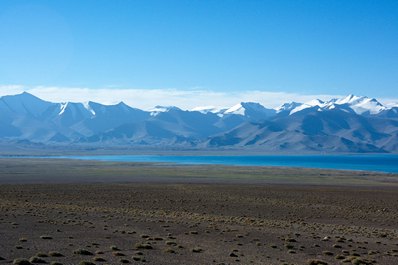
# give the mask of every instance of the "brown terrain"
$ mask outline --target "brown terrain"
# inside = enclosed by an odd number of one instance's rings
[[[398,176],[390,174],[309,169],[205,166],[185,166],[127,163],[103,163],[91,161],[0,159],[0,264],[124,264],[345,264],[398,264]]]

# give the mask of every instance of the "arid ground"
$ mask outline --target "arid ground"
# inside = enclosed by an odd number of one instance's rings
[[[235,167],[213,166],[181,166],[160,164],[112,163],[85,161],[30,159],[0,159],[0,264],[117,264],[310,264],[398,264],[398,176],[390,174],[291,168]]]

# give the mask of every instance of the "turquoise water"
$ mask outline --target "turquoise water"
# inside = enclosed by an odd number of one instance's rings
[[[108,161],[121,162],[160,162],[182,164],[216,164],[225,165],[248,166],[282,166],[293,167],[316,168],[330,169],[349,170],[357,170],[374,171],[394,173],[398,173],[398,155],[386,154],[373,154],[371,155],[265,155],[247,156],[200,156],[156,155],[118,155],[84,156],[64,156],[56,158],[62,158],[86,160]]]

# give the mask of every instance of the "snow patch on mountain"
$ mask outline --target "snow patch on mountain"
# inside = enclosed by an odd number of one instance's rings
[[[86,101],[88,102],[83,102],[83,104],[84,108],[88,110],[88,111],[92,113],[93,116],[97,115],[96,114],[92,107],[90,105],[90,101]]]
[[[245,110],[246,110],[244,106],[243,107],[243,103],[238,103],[240,104],[237,104],[231,107],[225,111],[224,110],[224,114],[230,114],[245,115]]]
[[[326,106],[328,104],[323,101],[318,99],[314,99],[314,100],[309,101],[300,105],[299,105],[291,110],[289,114],[290,115],[294,114],[295,113],[299,112],[305,109],[315,107],[317,106],[321,109],[318,109],[318,111],[322,109],[321,108]]]
[[[280,106],[276,108],[275,109],[277,113],[283,112],[285,111],[289,111],[289,112],[294,109],[302,105],[304,103],[293,102],[289,102],[291,103],[285,103]]]
[[[200,112],[204,114],[211,113],[217,114],[225,111],[227,109],[219,108],[218,108],[214,106],[200,106],[198,107],[192,108],[191,111],[196,111]]]
[[[69,103],[70,102],[66,102],[64,103],[60,103],[60,113],[59,111],[58,115],[62,115],[65,111]]]
[[[254,102],[242,102],[238,104],[237,104],[226,110],[222,113],[225,115],[231,114],[245,116],[251,115],[254,113],[256,113],[260,115],[264,115],[264,117],[271,115],[271,113],[275,113],[277,112],[273,109],[268,109],[266,108],[262,105],[258,103]]]

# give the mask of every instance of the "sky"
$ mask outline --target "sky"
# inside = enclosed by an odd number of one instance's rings
[[[246,1],[222,0],[202,1],[190,0],[144,1],[134,0],[36,1],[2,0],[0,4],[0,95],[26,90],[49,100],[64,101],[72,100],[77,101],[94,100],[105,103],[116,101],[126,101],[134,105],[185,105],[187,109],[196,105],[224,105],[241,100],[258,101],[266,105],[275,105],[284,100],[302,101],[312,97],[325,99],[338,95],[356,94],[392,100],[398,97],[398,1],[368,0],[305,0]]]

